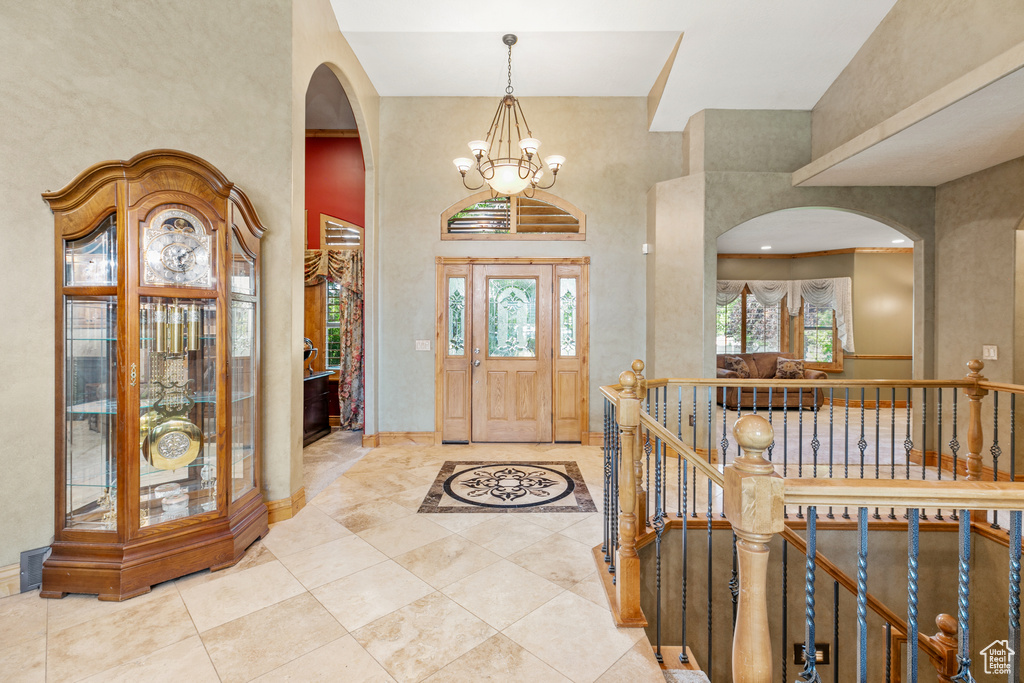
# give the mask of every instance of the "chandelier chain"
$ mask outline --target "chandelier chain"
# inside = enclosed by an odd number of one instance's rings
[[[510,44],[508,47],[508,84],[506,88],[506,93],[510,95],[513,91],[513,88],[511,84],[512,58],[512,47]]]

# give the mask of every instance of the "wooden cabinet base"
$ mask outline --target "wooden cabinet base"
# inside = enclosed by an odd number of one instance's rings
[[[232,566],[240,560],[248,546],[268,533],[268,515],[266,506],[258,495],[253,495],[229,517],[214,518],[204,523],[193,523],[176,533],[170,530],[133,539],[125,543],[98,544],[94,542],[57,541],[52,546],[52,553],[43,566],[41,598],[61,598],[70,593],[96,594],[101,601],[121,601],[150,592],[153,585],[205,569],[217,570]]]

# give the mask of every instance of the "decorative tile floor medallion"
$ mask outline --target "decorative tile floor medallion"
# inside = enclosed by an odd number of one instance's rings
[[[493,462],[446,461],[419,509],[419,513],[520,512],[595,512],[596,508],[577,465],[574,461]]]

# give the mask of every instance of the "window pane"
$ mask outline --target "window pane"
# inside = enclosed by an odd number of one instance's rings
[[[716,331],[717,353],[742,353],[741,336],[742,308],[742,297],[738,297],[734,301],[726,305],[717,305],[716,318]]]
[[[560,340],[560,351],[562,356],[576,356],[576,286],[577,280],[573,278],[560,278],[559,282]]]
[[[805,303],[804,308],[804,357],[806,361],[825,363],[830,363],[834,361],[833,347],[834,343],[833,326],[834,310],[828,307],[820,307]]]
[[[746,345],[745,353],[751,353],[773,351],[780,351],[781,329],[781,304],[766,307],[759,303],[754,296],[745,295],[747,316]]]
[[[327,316],[326,321],[328,324],[333,323],[337,324],[341,321],[340,306],[340,287],[336,282],[327,281]]]
[[[448,354],[452,356],[463,356],[465,348],[465,277],[460,277],[449,278],[448,309]]]
[[[488,281],[489,301],[488,336],[488,355],[494,357],[534,357],[536,342],[536,279],[492,279]]]
[[[510,202],[508,197],[494,197],[466,208],[452,216],[448,221],[447,229],[449,233],[470,234],[485,234],[508,233],[510,229],[511,216],[510,209]]]
[[[117,284],[117,266],[116,221],[113,214],[108,219],[104,220],[96,230],[82,238],[65,242],[65,286],[112,286]]]
[[[326,331],[327,345],[327,352],[326,365],[329,367],[336,367],[340,366],[341,352],[341,331],[339,327],[328,327]]]

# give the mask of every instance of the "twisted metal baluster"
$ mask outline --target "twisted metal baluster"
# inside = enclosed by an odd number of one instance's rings
[[[891,474],[891,479],[895,480],[895,450],[896,446],[895,437],[895,425],[896,401],[896,388],[892,386],[891,393],[891,408],[890,412],[891,416],[890,430],[891,452],[891,460],[890,464]],[[892,520],[896,519],[894,508],[891,507],[888,518]]]
[[[993,391],[993,439],[990,451],[993,462],[993,480],[998,482],[999,474],[999,461],[1002,451],[999,445],[998,419],[999,415],[999,391]],[[993,521],[990,525],[992,529],[1001,529],[998,520],[998,509],[993,512]]]
[[[782,652],[782,680],[787,681],[787,663],[786,650],[788,646],[788,541],[783,540],[782,557],[782,626],[781,630]]]
[[[706,600],[707,632],[706,658],[708,671],[713,671],[712,664],[713,622],[713,562],[712,523],[713,516],[712,507],[712,481],[709,476],[707,484],[707,592]],[[723,413],[725,408],[723,404]]]
[[[611,478],[612,488],[610,498],[613,510],[612,517],[610,559],[608,572],[613,575],[613,584],[615,584],[615,561],[619,538],[618,517],[617,513],[619,497],[619,486],[618,475],[620,466],[621,448],[621,443],[616,432],[612,441],[612,465]],[[611,417],[613,425],[613,432],[617,431],[617,407],[613,402],[611,412]]]
[[[958,477],[958,453],[960,446],[957,437],[958,428],[957,423],[958,397],[957,393],[954,389],[953,395],[952,416],[952,435],[949,444],[953,460],[953,480],[956,481]],[[951,512],[950,518],[955,521],[958,520],[958,511],[954,508]]]
[[[907,641],[908,664],[907,665],[908,677],[911,683],[916,683],[918,675],[918,590],[919,568],[919,509],[908,509],[906,516],[908,520],[908,617],[907,622],[908,626]]]
[[[773,424],[773,410],[771,409],[773,398],[773,387],[769,386],[768,389],[768,421],[770,425]],[[768,460],[771,462],[773,458],[773,452],[775,445],[774,437],[772,443],[768,445],[767,454]]]
[[[604,554],[604,560],[607,564],[609,560],[610,538],[610,521],[611,515],[609,503],[610,481],[610,453],[609,400],[604,398],[603,431],[604,436],[602,445],[604,470],[603,475],[603,540],[601,550]]]
[[[1009,620],[1008,647],[1016,654],[1011,657],[1011,670],[1009,674],[1009,681],[1015,682],[1020,680],[1020,664],[1019,666],[1021,636],[1020,631],[1020,608],[1021,604],[1020,593],[1021,569],[1022,517],[1021,511],[1011,511],[1010,516],[1009,545]],[[1013,396],[1011,394],[1011,416],[1012,414]]]
[[[834,403],[833,388],[829,386],[829,433],[828,456],[829,463],[828,466],[828,475],[830,479],[834,476],[833,468],[834,464]],[[834,519],[833,509],[830,504],[826,517],[829,519]]]
[[[867,507],[859,507],[858,512],[858,531],[859,539],[857,573],[857,622],[858,644],[858,661],[857,670],[859,683],[867,683],[867,602],[866,598],[867,594],[868,512]]]
[[[739,588],[738,573],[738,565],[736,535],[734,531],[732,534],[732,569],[729,584],[732,602],[733,628],[735,632],[737,613]]]
[[[682,508],[683,505],[682,500],[683,491],[682,478],[682,472],[685,465],[682,453],[677,453],[677,508],[676,517],[679,518],[683,517]],[[682,406],[682,386],[678,387],[678,407],[677,430],[677,436],[680,442],[682,442],[682,417],[683,413]]]
[[[805,580],[805,628],[804,667],[798,678],[806,683],[822,683],[816,668],[815,617],[815,599],[814,595],[815,585],[816,557],[816,506],[807,506],[807,542]]]
[[[943,410],[943,391],[941,386],[937,390],[937,412],[936,416],[937,422],[937,477],[940,482],[942,479],[943,464],[942,461],[942,432]],[[940,521],[944,519],[941,508],[936,510],[935,519]]]
[[[958,669],[956,674],[951,680],[963,683],[973,683],[974,679],[971,672],[969,617],[970,601],[969,587],[970,579],[971,529],[970,530],[971,510],[960,510],[959,531],[958,599],[958,609],[957,613],[958,627],[958,648],[957,657]]]
[[[921,472],[922,480],[926,480],[927,444],[927,387],[922,387],[921,391],[922,395],[922,417],[921,456]],[[920,508],[921,519],[927,520],[928,518],[925,508]]]
[[[708,387],[708,412],[707,423],[708,445],[708,457],[709,463],[712,459],[714,432],[713,426],[714,410],[714,387]],[[696,490],[697,483],[696,478],[696,465],[694,465],[693,476],[693,489],[694,491],[692,517],[696,519],[698,515],[697,511]],[[710,491],[710,479],[708,483]],[[726,409],[723,404],[723,411]]]
[[[877,481],[880,477],[880,415],[881,409],[880,392],[880,388],[876,387],[875,418],[875,478]],[[879,509],[876,505],[873,515],[873,519],[880,519]],[[863,389],[862,391],[862,410],[863,408]]]
[[[664,513],[664,492],[662,486],[664,475],[664,469],[662,453],[663,446],[660,437],[656,439],[655,460],[655,513],[653,524],[656,535],[655,542],[656,564],[656,642],[655,657],[659,663],[663,662],[661,650],[661,638],[662,634],[661,621],[661,571],[662,567],[661,548],[662,536],[665,528]]]
[[[646,480],[646,484],[644,500],[645,502],[645,520],[636,520],[642,525],[638,528],[643,528],[651,517],[650,510],[651,498],[650,494],[651,490],[650,484],[651,470],[650,464],[652,449],[651,437],[649,429],[647,429],[643,448],[646,458],[645,474]]]
[[[845,406],[844,429],[844,478],[849,478],[849,387],[845,388]],[[844,506],[844,510],[842,514],[843,519],[851,519],[848,510],[848,506]],[[863,457],[861,463],[861,478],[863,478]]]
[[[906,413],[906,427],[905,438],[903,444],[905,452],[905,461],[906,475],[905,477],[908,481],[911,477],[910,467],[911,463],[911,453],[913,446],[912,434],[911,417],[912,396],[910,387],[907,388]]]
[[[885,627],[886,649],[885,672],[885,682],[890,683],[891,679],[891,647],[892,643],[891,636],[891,623],[886,622]]]
[[[788,387],[783,387],[784,394],[783,403],[783,476],[784,478],[788,476]],[[788,520],[788,508],[784,505],[784,518]]]
[[[803,443],[802,439],[803,433],[803,390],[801,386],[798,390],[798,477],[803,477]],[[803,507],[798,505],[797,519],[804,519]]]
[[[723,387],[722,420],[722,438],[720,442],[722,454],[721,464],[724,466],[727,462],[727,455],[730,442],[727,437],[727,412],[725,402],[725,387]],[[737,419],[739,419],[741,411],[742,391],[742,387],[737,387],[737,404],[736,408],[737,414]],[[723,504],[723,508],[719,515],[722,519],[725,517]],[[711,505],[710,498],[710,487],[711,483],[709,478],[709,510]]]
[[[1015,402],[1016,394],[1011,394],[1010,397],[1010,475],[1010,481],[1016,481],[1015,464]]]
[[[681,530],[682,540],[682,575],[681,598],[681,617],[682,649],[678,659],[682,663],[688,663],[687,646],[687,585],[688,563],[688,530],[685,518],[688,510],[689,496],[685,496],[683,502],[682,515],[684,519]],[[686,487],[688,470],[687,465],[680,453],[680,461],[683,471],[683,486]],[[694,410],[696,406],[696,387],[694,387]],[[697,503],[694,498],[694,509]],[[694,433],[694,444],[696,438]]]
[[[840,662],[839,657],[840,653],[839,640],[839,586],[838,581],[833,580],[833,656],[832,663],[833,679],[834,683],[839,683]]]

